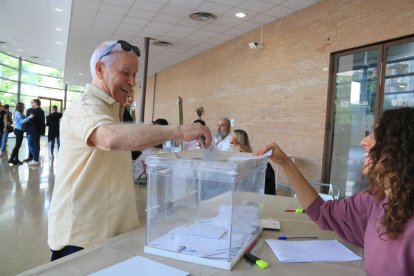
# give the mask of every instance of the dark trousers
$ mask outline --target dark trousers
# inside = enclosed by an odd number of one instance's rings
[[[9,160],[10,160],[14,162],[20,161],[18,159],[19,150],[21,146],[23,138],[24,132],[20,130],[15,128],[14,133],[15,133],[16,141],[16,142]]]
[[[66,246],[62,249],[57,251],[53,250],[51,250],[52,252],[51,261],[57,260],[58,259],[69,255],[77,252],[83,249],[82,247],[72,246]]]

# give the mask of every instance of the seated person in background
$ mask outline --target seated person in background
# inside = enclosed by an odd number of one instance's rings
[[[204,114],[204,109],[201,105],[200,107],[198,107],[194,110],[194,114],[196,119],[192,122],[194,123],[198,122],[205,126],[206,125],[204,119],[203,121],[202,117]]]
[[[213,141],[216,145],[217,149],[221,150],[222,151],[232,151],[232,147],[230,143],[230,137],[231,137],[230,133],[231,125],[229,119],[225,118],[221,118],[217,123],[217,127],[216,132],[214,136]]]
[[[296,166],[280,148],[274,143],[260,149],[258,155],[272,150],[271,159],[284,169],[307,215],[323,229],[335,231],[344,241],[363,247],[365,268],[368,275],[414,275],[414,147],[414,108],[406,107],[400,109],[386,110],[372,134],[362,139],[361,143],[365,152],[362,174],[368,177],[369,183],[368,189],[341,200],[332,200],[324,202],[315,190],[306,180]]]
[[[183,141],[183,144],[184,150],[196,150],[201,149],[200,141],[199,140],[196,140],[192,141]],[[206,126],[205,122],[204,121],[200,119],[197,119],[192,122],[194,123],[199,123],[205,126]]]
[[[233,147],[233,151],[242,152],[246,152],[251,153],[252,149],[250,145],[249,137],[245,131],[240,129],[236,129],[232,135],[231,140],[230,142]],[[275,182],[275,173],[270,163],[267,163],[266,173],[265,180],[265,194],[276,195]]]
[[[162,151],[162,144],[161,144],[148,148],[144,149],[137,159],[136,158],[133,162],[133,176],[135,183],[139,180],[146,180],[146,172],[145,157],[152,155],[158,152]],[[159,118],[152,122],[152,125],[164,125],[164,126],[168,125],[168,121],[165,119]]]

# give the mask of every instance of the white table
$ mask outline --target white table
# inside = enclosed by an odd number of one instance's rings
[[[263,218],[267,219],[271,218],[281,221],[281,231],[264,231],[255,249],[256,255],[270,263],[270,267],[262,271],[241,259],[231,271],[224,270],[175,260],[144,253],[145,237],[145,224],[137,229],[116,237],[96,246],[81,251],[53,262],[45,264],[25,272],[19,275],[86,275],[117,263],[137,255],[143,256],[154,260],[189,272],[193,275],[289,275],[365,275],[363,261],[332,263],[280,263],[264,241],[269,238],[276,238],[280,235],[300,236],[307,235],[318,236],[319,239],[339,239],[334,232],[322,230],[304,214],[288,213],[283,210],[300,208],[299,202],[294,198],[266,195],[265,198]],[[362,248],[345,244],[358,255],[362,256]]]

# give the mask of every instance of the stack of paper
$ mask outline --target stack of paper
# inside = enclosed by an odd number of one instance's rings
[[[253,236],[258,230],[259,225],[252,225],[253,222],[258,222],[259,211],[257,206],[221,206],[219,209],[219,214],[215,217],[200,221],[174,229],[165,235],[155,240],[151,241],[149,246],[170,251],[202,257],[218,259],[226,259],[230,256],[237,253],[242,247],[249,243]],[[232,226],[231,241],[228,230],[228,225],[231,220]]]
[[[361,258],[346,247],[336,240],[319,240],[297,241],[291,241],[267,239],[266,241],[269,246],[277,257],[282,262],[335,262],[354,261],[361,260]]]

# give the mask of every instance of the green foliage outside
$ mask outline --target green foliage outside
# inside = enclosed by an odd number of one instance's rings
[[[44,93],[41,94],[47,93],[48,90],[52,91],[55,89],[50,89],[39,87],[39,86],[55,88],[60,90],[54,90],[60,92],[49,96],[52,98],[58,98],[62,97],[64,88],[63,75],[63,71],[55,68],[48,67],[23,60],[22,63],[22,71],[21,80],[22,84],[21,91],[21,99],[22,101],[28,97],[32,98],[29,91],[24,91],[24,87],[31,87],[29,85],[35,85],[32,87],[39,89]],[[17,101],[18,72],[19,62],[18,58],[0,52],[0,100],[2,104],[9,104],[14,107]],[[83,92],[84,88],[83,86],[69,85],[68,90],[68,100]]]

